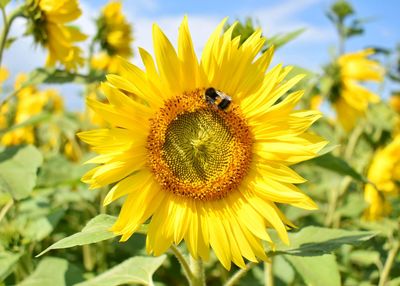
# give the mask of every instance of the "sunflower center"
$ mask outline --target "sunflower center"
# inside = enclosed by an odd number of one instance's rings
[[[233,140],[231,132],[221,116],[217,113],[211,110],[205,109],[201,109],[194,112],[186,113],[180,115],[170,123],[166,131],[165,141],[163,147],[163,155],[165,161],[170,168],[173,174],[180,180],[192,183],[204,183],[222,175],[227,169],[232,159],[232,154]]]
[[[206,100],[203,89],[199,89],[167,101],[150,121],[151,126],[147,144],[149,158],[148,162],[157,180],[164,190],[182,196],[200,200],[216,200],[224,197],[229,193],[237,189],[243,178],[247,173],[251,160],[252,137],[249,129],[242,115],[238,106],[232,103],[229,110],[221,110]]]

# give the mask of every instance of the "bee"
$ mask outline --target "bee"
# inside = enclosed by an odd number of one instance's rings
[[[232,99],[230,96],[221,91],[214,89],[216,88],[211,87],[206,89],[205,93],[206,99],[210,104],[216,105],[219,109],[223,110],[227,110],[231,103]]]

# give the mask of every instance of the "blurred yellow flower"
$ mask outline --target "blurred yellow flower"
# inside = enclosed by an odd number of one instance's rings
[[[340,81],[338,89],[338,93],[333,100],[333,105],[336,110],[338,119],[346,131],[350,131],[355,125],[358,119],[364,115],[368,107],[369,103],[376,103],[380,100],[379,96],[373,93],[366,88],[360,85],[359,82],[372,81],[381,82],[383,79],[384,69],[378,62],[368,59],[367,57],[375,52],[371,49],[367,49],[358,52],[345,54],[339,57],[337,64],[338,64]]]
[[[17,76],[14,89],[18,90],[16,97],[17,101],[15,109],[15,115],[12,121],[14,125],[19,124],[27,120],[43,111],[45,107],[51,105],[51,109],[54,111],[59,111],[63,109],[63,100],[56,90],[39,91],[36,87],[32,85],[21,88],[21,85],[26,81],[27,77],[24,73]],[[6,133],[2,137],[0,142],[4,145],[15,145],[23,143],[27,143],[31,144],[35,143],[34,126],[25,126]],[[3,107],[1,117],[4,118],[0,122],[2,128],[6,128],[8,125],[8,120],[3,120],[7,118],[11,109],[10,103],[6,103]]]
[[[63,64],[67,70],[75,70],[85,62],[82,56],[82,50],[75,43],[84,40],[88,37],[81,32],[75,27],[65,25],[76,19],[82,14],[77,0],[28,0],[29,25],[28,33],[32,33],[36,42],[48,49],[49,53],[47,59],[46,65],[51,67],[59,63]]]
[[[76,141],[68,139],[64,146],[64,153],[66,156],[68,158],[73,161],[79,161],[82,155],[82,152],[79,146]]]
[[[364,214],[364,217],[369,220],[375,220],[387,215],[391,212],[391,207],[387,199],[388,196],[397,195],[399,191],[400,173],[400,136],[399,134],[392,142],[383,149],[376,151],[368,172],[368,179],[375,185],[368,184],[365,186],[364,195],[365,200],[369,205]]]
[[[9,71],[5,68],[4,67],[0,67],[0,93],[2,90],[2,85],[4,81],[6,81],[9,75]]]
[[[392,95],[389,100],[389,103],[393,110],[397,112],[398,113],[400,113],[400,93],[396,93],[392,94]]]
[[[99,54],[94,56],[91,63],[94,68],[108,71],[112,73],[118,73],[121,65],[118,56],[125,58],[131,57],[133,53],[131,46],[133,39],[132,32],[132,28],[122,13],[122,4],[118,1],[111,1],[102,9],[102,13],[100,17],[97,21],[97,25],[99,30],[97,37],[100,43],[102,52]]]
[[[9,76],[9,72],[6,68],[2,67],[0,67],[0,84],[6,80],[7,80],[8,76]]]
[[[91,109],[87,107],[86,108],[86,113],[85,111],[86,120],[87,120],[92,124],[95,126],[107,126],[107,123],[102,116],[95,112]],[[93,90],[87,94],[87,98],[90,98],[94,100],[99,100],[103,102],[104,103],[106,103],[106,100],[100,100],[98,97],[97,91],[95,90]],[[96,90],[98,87],[99,86],[96,86]]]
[[[145,70],[122,60],[123,76],[109,75],[101,87],[110,102],[106,104],[89,98],[88,105],[109,123],[109,127],[80,133],[79,137],[100,154],[88,162],[99,164],[81,179],[93,188],[114,184],[104,201],[106,205],[123,196],[127,196],[117,220],[112,229],[124,242],[145,222],[149,220],[146,248],[149,253],[159,255],[167,250],[173,243],[177,244],[184,240],[191,256],[208,260],[210,245],[225,268],[230,269],[232,262],[245,269],[244,257],[251,261],[267,260],[262,241],[273,243],[265,228],[274,228],[284,243],[289,243],[287,228],[291,223],[277,207],[277,203],[287,204],[306,209],[317,209],[316,204],[295,185],[305,181],[288,166],[314,157],[326,144],[325,140],[306,131],[321,115],[319,111],[302,111],[294,109],[304,92],[294,91],[283,97],[304,76],[300,75],[284,81],[292,67],[276,66],[267,72],[273,53],[272,48],[258,57],[265,41],[259,29],[239,47],[239,37],[231,38],[234,25],[221,35],[225,20],[219,25],[206,44],[199,62],[195,53],[186,17],[180,27],[177,52],[158,26],[153,26],[155,61],[146,50],[140,50]]]
[[[323,97],[319,94],[312,96],[310,100],[310,109],[313,110],[319,110],[323,102]]]
[[[119,57],[117,56],[111,56],[109,55],[105,52],[101,52],[100,54],[94,55],[91,61],[91,66],[95,69],[101,70],[105,70],[111,73],[120,73],[121,67],[121,62]]]

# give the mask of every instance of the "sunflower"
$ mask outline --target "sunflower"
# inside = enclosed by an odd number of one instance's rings
[[[2,67],[0,67],[0,84],[2,84],[9,76],[9,72],[6,68]]]
[[[14,124],[19,124],[42,112],[46,108],[50,108],[55,112],[61,111],[63,107],[63,100],[57,91],[51,89],[43,91],[39,91],[36,86],[32,85],[22,87],[22,84],[27,81],[27,77],[24,73],[17,76],[15,84],[15,90],[18,90],[16,97],[17,101],[15,107],[9,102],[8,102],[2,106],[0,124],[0,128],[5,128],[10,125],[9,120]],[[35,134],[33,126],[25,126],[6,133],[2,137],[0,142],[4,145],[15,145],[23,143],[27,143],[31,144],[35,143]],[[11,115],[15,112],[15,116],[10,120]]]
[[[389,100],[389,103],[391,107],[396,113],[400,113],[400,92],[397,92],[393,93]]]
[[[382,67],[378,62],[368,59],[367,57],[375,52],[371,49],[367,49],[358,52],[345,54],[339,57],[334,70],[338,79],[331,93],[330,99],[337,113],[338,119],[346,131],[350,131],[355,125],[358,119],[364,115],[368,107],[369,103],[376,103],[380,100],[379,96],[359,84],[359,82],[372,81],[381,82],[383,79],[383,75],[384,71]]]
[[[83,51],[75,43],[84,40],[88,37],[81,32],[75,27],[65,25],[65,24],[77,19],[82,14],[77,0],[29,0],[27,6],[27,11],[29,22],[27,34],[32,34],[34,38],[35,42],[48,49],[49,53],[47,59],[46,65],[52,67],[58,62],[62,64],[69,70],[75,70],[85,62],[81,55]]]
[[[369,220],[375,220],[388,215],[391,210],[391,206],[387,199],[390,196],[397,195],[399,192],[400,172],[400,135],[397,135],[393,141],[383,149],[379,150],[375,154],[368,172],[368,179],[374,184],[368,184],[365,186],[364,195],[365,201],[369,204],[364,214],[364,217]]]
[[[122,196],[126,197],[118,218],[112,229],[124,242],[149,218],[146,246],[147,252],[159,255],[167,250],[172,243],[177,244],[184,240],[192,257],[208,260],[210,245],[225,268],[230,269],[232,261],[240,267],[245,268],[243,257],[251,261],[267,260],[262,241],[273,242],[265,229],[274,228],[283,242],[288,243],[287,227],[293,225],[278,208],[277,202],[311,210],[317,208],[316,204],[294,185],[306,181],[291,169],[290,165],[315,157],[326,143],[323,139],[305,131],[322,115],[317,111],[294,110],[304,91],[294,91],[283,97],[304,76],[298,76],[284,80],[292,68],[279,65],[267,71],[273,52],[272,48],[258,57],[265,41],[258,29],[239,47],[240,37],[231,38],[234,25],[221,35],[225,20],[220,23],[206,44],[200,62],[196,58],[186,16],[180,26],[177,53],[158,25],[153,25],[155,60],[145,50],[139,49],[145,70],[122,60],[123,76],[109,75],[101,87],[108,99],[109,105],[88,98],[88,105],[108,122],[111,127],[79,133],[79,137],[100,154],[88,162],[100,164],[81,178],[93,188],[114,184],[104,201],[105,206]]]
[[[97,21],[98,31],[98,35],[95,37],[99,40],[102,52],[94,56],[91,62],[92,67],[102,70],[106,70],[112,73],[118,73],[120,69],[121,64],[118,56],[128,58],[132,56],[133,52],[131,46],[130,46],[133,40],[132,32],[132,28],[122,13],[122,4],[118,1],[111,1],[103,9],[101,15]]]
[[[0,93],[2,90],[2,86],[4,81],[6,81],[9,76],[9,72],[8,69],[4,68],[5,67],[0,67]]]
[[[320,94],[316,94],[311,97],[309,105],[309,108],[313,110],[320,110],[321,106],[323,102],[323,98]]]

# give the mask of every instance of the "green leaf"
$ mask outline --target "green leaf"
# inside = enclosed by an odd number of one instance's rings
[[[312,163],[319,166],[337,173],[343,175],[347,175],[360,182],[365,183],[369,183],[368,179],[359,173],[353,168],[344,160],[339,157],[333,155],[329,153],[327,153],[323,155],[315,158],[306,162],[311,163]]]
[[[337,209],[336,213],[341,215],[343,217],[357,218],[361,217],[363,212],[368,206],[363,197],[357,192],[353,192],[355,193],[349,193],[344,199],[342,206]]]
[[[292,285],[295,278],[295,272],[293,268],[290,263],[289,264],[287,260],[285,260],[283,255],[281,256],[277,256],[273,259],[273,263],[272,266],[274,275],[287,285]]]
[[[36,125],[39,123],[41,123],[47,121],[52,117],[51,113],[45,112],[44,112],[34,115],[28,119],[18,124],[13,125],[8,128],[2,129],[0,131],[0,135],[5,133],[11,131],[28,126],[31,126]]]
[[[279,253],[300,256],[316,256],[329,253],[344,244],[358,244],[368,240],[375,236],[376,232],[362,231],[354,231],[339,229],[333,229],[313,226],[309,226],[296,233],[289,233],[290,245],[288,246],[280,242],[277,244],[275,252],[269,253],[273,255],[281,254]]]
[[[337,0],[331,7],[331,13],[333,13],[340,21],[341,22],[347,17],[353,14],[354,14],[354,10],[350,3],[344,0]]]
[[[318,156],[321,156],[327,154],[331,152],[341,146],[338,144],[329,144],[324,147],[318,152]]]
[[[319,286],[317,285],[332,286],[341,286],[340,275],[337,263],[334,255],[330,254],[325,254],[325,255],[313,257],[303,257],[286,255],[284,256],[295,269],[299,273],[303,279],[306,285],[312,285]]]
[[[364,250],[355,250],[350,253],[350,261],[357,264],[361,266],[378,265],[380,261],[380,255],[378,251]]]
[[[376,232],[379,236],[384,236],[388,237],[392,236],[394,232],[398,229],[398,222],[394,220],[392,220],[388,218],[382,218],[381,220],[377,221],[370,221],[362,220],[358,222],[359,226],[359,228],[361,228],[369,230]]]
[[[66,212],[62,209],[58,209],[45,216],[40,217],[36,219],[31,220],[26,226],[23,230],[22,233],[24,237],[34,241],[40,241],[47,237],[52,232]]]
[[[7,39],[5,43],[5,49],[9,49],[14,42],[19,38],[16,37],[11,37],[7,38]]]
[[[367,114],[367,119],[370,123],[372,125],[376,128],[390,132],[392,132],[393,129],[397,121],[397,115],[395,111],[387,104],[383,102],[371,105],[371,108],[368,109]]]
[[[73,82],[81,84],[85,84],[89,83],[98,82],[104,80],[105,76],[103,73],[89,74],[88,75],[84,74],[73,73],[65,70],[54,69],[39,68],[30,73],[28,80],[23,84],[23,87],[34,84],[48,83],[49,84],[56,84],[71,83]]]
[[[137,283],[147,285],[154,285],[153,282],[152,277],[154,273],[162,264],[166,258],[166,254],[158,257],[134,257],[127,260],[96,277],[88,281],[77,284],[76,286],[113,286]]]
[[[100,214],[88,222],[81,232],[74,234],[59,241],[50,246],[39,254],[36,256],[38,257],[51,250],[54,249],[70,248],[71,247],[94,243],[105,240],[110,239],[116,236],[115,234],[109,231],[109,230],[116,220],[116,217],[104,214]]]
[[[18,261],[22,254],[5,251],[0,253],[0,281],[2,281],[13,271],[14,267]]]
[[[30,145],[26,146],[19,146],[6,148],[3,152],[0,153],[0,192],[7,192],[11,194],[13,198],[19,200],[29,196],[36,183],[37,171],[42,163],[42,154],[33,146]]]
[[[397,278],[391,279],[391,280],[387,282],[387,286],[400,286],[400,277],[395,277]]]
[[[57,155],[49,158],[44,162],[42,166],[38,175],[37,186],[44,187],[53,187],[63,185],[75,185],[79,183],[81,178],[83,174],[87,172],[91,167],[87,165],[79,164],[72,162],[61,155]]]
[[[267,38],[266,42],[266,46],[268,47],[273,45],[275,49],[277,49],[283,46],[289,42],[295,39],[302,34],[306,29],[304,28],[302,28],[288,33],[275,35],[269,38]]]
[[[237,20],[237,21],[236,25],[232,32],[232,39],[236,38],[236,37],[240,36],[240,45],[242,45],[255,31],[258,27],[257,23],[254,23],[252,18],[251,17],[247,17],[244,21]],[[232,25],[227,23],[224,27],[224,31],[228,30],[231,26]]]
[[[22,286],[65,286],[76,285],[76,283],[83,281],[82,273],[81,270],[64,259],[52,257],[46,257],[40,261],[37,267],[33,273],[26,279],[21,283],[17,285]]]
[[[7,6],[10,1],[11,0],[0,0],[0,5],[3,9],[4,8]]]
[[[293,65],[291,70],[288,75],[287,78],[291,78],[298,75],[305,75],[307,79],[308,79],[312,78],[315,74],[316,73],[308,69],[295,65]],[[298,84],[303,84],[305,88],[307,84],[309,84],[310,83],[306,81],[302,81]]]

